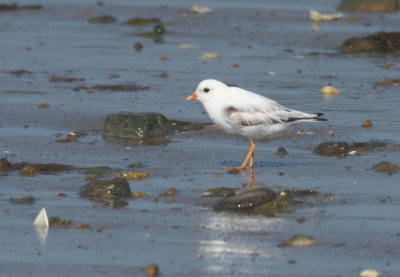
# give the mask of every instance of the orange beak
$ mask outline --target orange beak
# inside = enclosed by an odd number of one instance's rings
[[[187,97],[186,100],[190,101],[195,99],[199,96],[195,93],[193,93],[193,94]]]

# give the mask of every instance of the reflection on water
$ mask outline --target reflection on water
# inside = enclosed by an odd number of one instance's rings
[[[115,144],[125,147],[131,147],[147,145],[164,146],[165,146],[172,141],[164,137],[148,138],[144,139],[126,138],[117,137],[109,136],[103,136],[104,141],[108,143]]]

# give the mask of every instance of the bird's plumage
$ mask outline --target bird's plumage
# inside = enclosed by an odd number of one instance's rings
[[[201,102],[214,123],[229,133],[239,134],[251,138],[258,139],[266,137],[282,130],[294,123],[308,121],[324,121],[324,119],[320,118],[321,114],[310,114],[286,108],[274,101],[258,94],[236,87],[230,87],[219,81],[209,79],[201,82],[198,86],[195,93],[197,99]]]

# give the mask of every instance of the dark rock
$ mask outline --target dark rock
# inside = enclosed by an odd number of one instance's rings
[[[130,198],[131,194],[130,186],[128,181],[124,179],[120,179],[116,179],[104,180],[96,180],[89,183],[85,185],[81,188],[80,195],[81,197],[90,199],[90,200],[99,202],[103,202],[116,197]]]
[[[276,199],[276,194],[272,190],[266,189],[255,189],[257,190],[248,191],[229,197],[224,198],[217,202],[214,206],[214,210],[219,211],[228,211],[241,212],[239,211],[247,212],[251,211],[258,207]]]
[[[343,157],[347,155],[350,149],[349,143],[345,142],[323,142],[317,146],[314,152],[317,154],[324,156],[330,156]]]
[[[385,173],[392,175],[397,173],[400,172],[400,167],[394,164],[390,163],[386,161],[382,161],[372,167],[376,172]]]
[[[172,187],[168,189],[164,192],[158,195],[161,196],[174,196],[176,195],[178,191],[175,187]]]
[[[103,16],[94,17],[89,19],[88,21],[89,23],[100,24],[106,24],[115,23],[116,21],[116,19],[114,17],[106,15],[101,15]]]
[[[12,198],[10,199],[11,203],[18,204],[32,205],[33,204],[36,202],[36,198],[32,196],[25,196],[27,197],[17,198]]]
[[[223,187],[215,187],[217,188],[213,188],[209,189],[202,193],[202,196],[207,197],[227,197],[235,195],[235,190],[231,188]]]
[[[281,156],[282,157],[286,155],[288,155],[288,154],[287,150],[283,147],[279,147],[276,152],[275,155]]]
[[[338,10],[349,12],[393,12],[398,10],[399,8],[398,4],[399,5],[397,0],[342,0],[338,7]]]
[[[144,18],[137,17],[133,18],[124,22],[123,24],[125,25],[140,26],[144,26],[150,24],[158,24],[162,22],[159,18]]]
[[[71,219],[65,219],[58,217],[53,217],[49,219],[49,225],[50,227],[61,228],[71,228],[73,223]]]
[[[105,121],[104,132],[106,136],[113,136],[125,138],[133,138],[140,139],[156,137],[165,136],[174,132],[175,130],[173,125],[171,121],[170,121],[160,113],[134,113],[124,112],[126,113],[111,114],[107,116]]]
[[[346,53],[374,52],[381,53],[389,53],[400,54],[400,32],[379,32],[368,36],[359,38],[355,37],[356,38],[351,38],[343,42],[342,46],[340,48],[341,52]]]
[[[296,201],[289,197],[280,197],[276,199],[258,207],[254,209],[254,213],[261,214],[269,216],[274,215],[277,213],[285,214],[290,213],[294,210],[294,206],[300,202]]]

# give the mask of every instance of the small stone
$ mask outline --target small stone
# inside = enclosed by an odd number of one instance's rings
[[[158,276],[159,272],[159,266],[156,264],[151,264],[145,268],[145,273],[146,277],[154,277]]]
[[[323,94],[328,95],[340,94],[340,90],[332,86],[326,86],[324,87],[319,91]]]
[[[213,60],[221,57],[220,56],[220,55],[216,53],[205,53],[203,54],[197,58],[204,60]]]
[[[330,136],[334,136],[335,133],[331,130],[329,130],[328,132],[327,130],[327,135]]]
[[[141,180],[146,178],[149,176],[148,172],[137,172],[127,171],[123,171],[117,174],[117,178],[120,178],[130,180]]]
[[[39,108],[43,109],[47,109],[49,106],[50,105],[46,102],[41,102],[43,103],[39,103],[38,106]]]
[[[359,276],[362,277],[379,277],[381,276],[381,272],[378,271],[373,269],[367,269],[362,271],[361,271]]]
[[[368,119],[369,120],[365,120],[362,125],[361,127],[366,128],[370,128],[372,125],[372,121]]]
[[[176,195],[178,191],[175,187],[172,187],[168,189],[164,192],[158,195],[161,196],[172,196]]]
[[[307,235],[301,234],[297,234],[293,236],[288,240],[288,244],[292,247],[295,248],[306,248],[314,245],[318,242],[316,240],[311,237]]]
[[[372,169],[376,171],[377,172],[383,173],[387,173],[388,175],[392,175],[397,173],[400,172],[400,167],[397,165],[390,163],[386,161],[382,161],[373,166]]]
[[[184,43],[180,44],[179,43],[179,47],[182,49],[186,49],[184,50],[191,49],[192,49],[192,45]]]
[[[151,24],[158,24],[162,22],[159,18],[144,18],[136,17],[131,19],[130,19],[124,22],[123,25],[141,26],[143,26]]]
[[[143,48],[143,44],[139,42],[138,42],[134,44],[134,48],[136,52],[140,52]]]
[[[23,167],[21,170],[21,175],[25,176],[26,177],[31,177],[35,175],[36,175],[37,171],[37,169],[33,166],[28,165],[28,166]]]
[[[167,56],[162,56],[160,59],[163,61],[167,61],[171,59]]]
[[[275,155],[281,156],[282,157],[288,155],[288,154],[287,150],[283,147],[279,147],[276,152]]]

